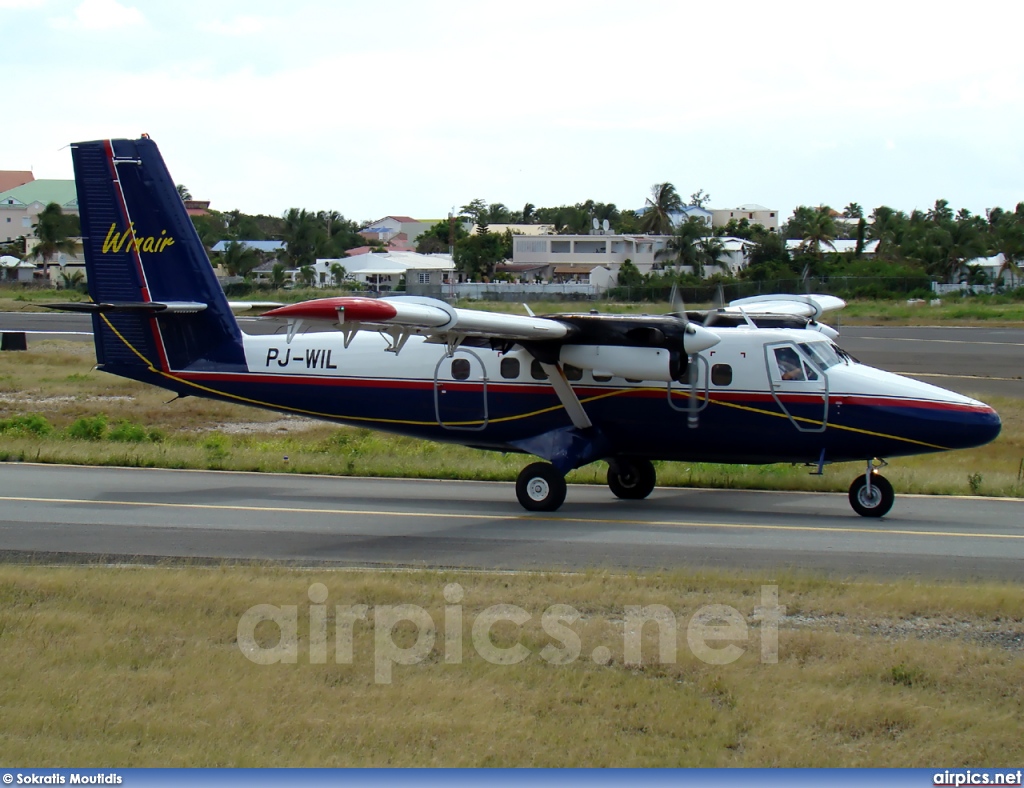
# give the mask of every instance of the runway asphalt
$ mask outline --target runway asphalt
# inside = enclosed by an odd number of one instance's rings
[[[833,576],[914,576],[962,580],[982,578],[1020,579],[1024,558],[1024,501],[916,496],[899,496],[891,515],[881,520],[862,519],[851,512],[845,495],[658,488],[646,502],[619,501],[603,486],[571,486],[566,504],[557,514],[531,515],[518,508],[511,483],[449,482],[138,469],[114,469],[0,463],[0,544],[7,558],[120,561],[160,557],[225,560],[246,559],[294,562],[303,565],[458,567],[497,570],[610,568],[643,570],[657,568],[696,567],[815,570]]]
[[[842,328],[839,344],[864,363],[919,379],[948,389],[982,398],[987,396],[1024,397],[1024,328],[906,327],[871,327],[851,326]],[[91,319],[85,315],[62,313],[0,312],[0,330],[62,332],[63,338],[90,341]],[[270,333],[278,327],[253,318],[241,317],[238,322],[248,333]],[[47,334],[30,335],[29,344],[46,338]]]

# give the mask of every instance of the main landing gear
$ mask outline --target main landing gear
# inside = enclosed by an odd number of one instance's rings
[[[537,462],[529,465],[520,472],[516,484],[516,494],[521,505],[529,511],[556,511],[565,500],[567,489],[564,477],[551,463]]]
[[[630,459],[620,458],[609,461],[609,468],[607,476],[607,483],[614,495],[621,499],[638,500],[648,497],[655,487],[656,481],[656,472],[652,463],[645,459]]]
[[[523,469],[517,478],[516,493],[520,504],[529,511],[556,511],[565,501],[567,488],[564,477],[551,463],[535,462]],[[656,473],[652,463],[647,459],[618,458],[609,461],[607,483],[612,492],[621,499],[638,500],[646,498],[654,489],[656,482]]]
[[[861,516],[880,518],[889,512],[893,505],[895,497],[893,487],[887,479],[879,474],[869,460],[866,473],[856,478],[849,488],[849,500],[853,509]]]

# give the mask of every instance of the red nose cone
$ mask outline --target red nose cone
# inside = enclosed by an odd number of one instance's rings
[[[396,316],[397,311],[393,305],[385,301],[362,297],[332,297],[302,302],[277,308],[264,313],[264,317],[322,320],[336,322],[340,319],[349,322],[377,322],[390,320]],[[343,317],[339,317],[338,311],[343,309]]]

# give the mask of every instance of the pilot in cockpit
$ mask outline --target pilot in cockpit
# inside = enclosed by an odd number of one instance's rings
[[[781,377],[784,380],[806,380],[800,360],[798,355],[794,349],[787,347],[775,348],[776,357]]]

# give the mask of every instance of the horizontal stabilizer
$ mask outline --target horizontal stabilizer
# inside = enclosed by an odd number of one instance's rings
[[[64,311],[95,314],[108,312],[162,314],[193,314],[204,311],[207,307],[206,303],[192,302],[150,302],[141,302],[99,303],[89,302],[75,302],[51,304],[41,304],[45,308]]]

